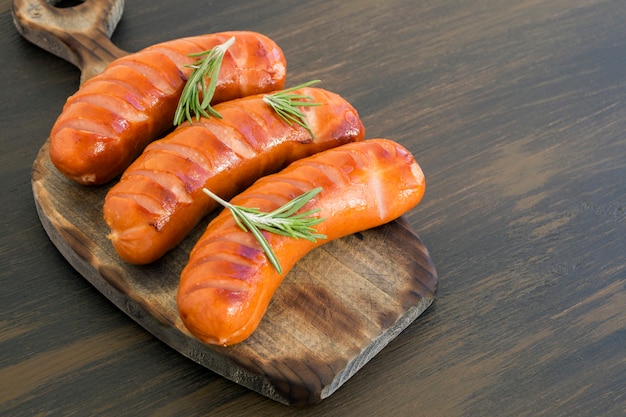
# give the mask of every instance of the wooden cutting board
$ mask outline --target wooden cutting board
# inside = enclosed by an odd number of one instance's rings
[[[223,376],[281,403],[299,405],[317,402],[333,393],[424,311],[434,300],[438,282],[435,268],[426,248],[404,217],[383,226],[327,243],[309,254],[294,267],[276,293],[262,322],[256,332],[244,342],[230,347],[215,347],[198,341],[184,327],[177,313],[175,298],[179,275],[187,260],[189,251],[210,219],[202,223],[181,245],[153,264],[145,266],[128,265],[119,259],[106,237],[108,229],[102,217],[102,205],[109,186],[85,187],[68,180],[50,163],[47,140],[33,163],[32,188],[40,220],[53,243],[73,267],[120,309],[158,338],[187,357]],[[120,0],[93,0],[72,8],[56,9],[45,0],[14,0],[14,15],[19,30],[28,39],[45,48],[54,44],[54,53],[78,65],[85,79],[101,70],[106,62],[125,53],[110,43],[109,38],[120,16],[123,5]],[[101,54],[90,54],[90,59],[81,58],[86,46],[93,52],[95,41]],[[85,13],[94,16],[91,27],[84,30]],[[84,23],[74,28],[71,23],[77,15]],[[51,43],[50,33],[57,39]]]

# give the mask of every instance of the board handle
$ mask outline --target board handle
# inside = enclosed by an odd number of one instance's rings
[[[122,15],[125,0],[13,0],[13,21],[19,33],[29,41],[47,51],[68,61],[78,67],[81,71],[81,84],[88,79],[99,73],[113,60],[127,54],[112,43],[110,38]]]

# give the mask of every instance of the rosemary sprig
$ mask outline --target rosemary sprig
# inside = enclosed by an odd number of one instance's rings
[[[321,187],[317,187],[295,198],[272,212],[262,212],[257,208],[252,208],[234,205],[222,199],[204,187],[204,192],[224,207],[230,210],[236,222],[244,231],[252,233],[260,244],[269,260],[278,272],[282,275],[282,268],[273,250],[260,230],[294,238],[302,238],[314,242],[318,239],[325,239],[326,235],[316,233],[313,227],[326,219],[309,216],[319,212],[319,209],[313,209],[297,214],[295,213],[323,189]]]
[[[271,94],[268,94],[263,97],[264,102],[271,106],[282,119],[291,126],[295,123],[306,129],[314,139],[314,135],[306,120],[306,115],[297,107],[312,106],[319,106],[320,103],[304,100],[313,100],[311,96],[291,93],[295,90],[306,87],[321,81],[319,80],[314,80],[294,87]]]
[[[189,55],[191,57],[198,57],[196,63],[187,66],[194,69],[184,87],[174,118],[174,126],[181,124],[185,118],[192,124],[192,114],[195,114],[196,120],[203,116],[208,117],[212,116],[221,118],[221,115],[210,106],[211,101],[214,95],[223,58],[227,50],[236,41],[234,36],[227,41],[209,50]],[[200,95],[202,95],[202,101],[200,101]],[[209,78],[208,86],[206,79]]]

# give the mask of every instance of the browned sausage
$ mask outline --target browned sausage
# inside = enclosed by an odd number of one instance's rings
[[[283,87],[286,73],[286,63],[281,49],[269,38],[255,32],[226,32],[179,39],[158,44],[115,60],[101,73],[84,83],[76,93],[68,99],[50,134],[50,157],[55,166],[66,176],[82,184],[100,184],[110,181],[121,173],[143,149],[149,143],[171,128],[177,105],[187,78],[192,70],[186,66],[194,63],[196,59],[188,54],[206,51],[235,37],[234,44],[228,48],[222,62],[213,102],[219,102],[249,95],[272,91]]]
[[[283,272],[279,273],[269,261],[258,242],[251,233],[243,231],[236,223],[231,213],[226,209],[213,219],[191,252],[189,260],[181,275],[177,300],[180,316],[191,333],[208,344],[229,345],[243,341],[254,332],[262,318],[274,293],[288,272],[299,259],[316,247],[331,240],[386,223],[402,215],[420,202],[425,190],[425,181],[422,171],[412,155],[401,145],[387,139],[373,139],[348,144],[296,161],[279,173],[261,178],[245,191],[231,200],[231,204],[270,212],[309,190],[319,187],[324,189],[300,210],[320,209],[316,216],[326,219],[314,227],[319,234],[327,235],[326,239],[312,241],[263,232],[281,265]]]
[[[363,140],[364,128],[355,109],[339,95],[319,88],[304,88],[293,92],[309,96],[322,105],[302,108],[314,136],[296,123],[291,126],[281,119],[273,109],[264,102],[262,95],[252,96],[219,104],[214,107],[222,115],[221,119],[213,117],[183,124],[167,136],[150,144],[138,158],[123,174],[119,183],[113,186],[106,195],[104,206],[104,217],[111,230],[109,237],[119,256],[127,262],[141,264],[152,262],[177,245],[201,219],[217,206],[214,202],[201,192],[206,187],[227,198],[239,192],[261,176],[277,171],[296,159],[349,142]]]

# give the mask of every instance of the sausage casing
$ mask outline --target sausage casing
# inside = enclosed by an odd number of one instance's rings
[[[271,39],[254,32],[224,32],[179,39],[157,44],[135,53],[119,58],[107,66],[103,72],[85,82],[73,96],[69,97],[50,134],[50,158],[59,171],[68,177],[82,184],[103,184],[118,176],[149,143],[165,133],[172,127],[175,112],[186,81],[192,70],[188,66],[197,60],[188,54],[203,52],[227,41],[234,36],[235,40],[224,56],[213,101],[215,103],[249,95],[272,91],[283,88],[286,74],[286,65],[283,52]]]
[[[213,117],[183,124],[165,137],[150,144],[123,174],[119,182],[108,191],[104,205],[104,217],[111,231],[109,237],[119,256],[128,263],[143,264],[153,262],[178,244],[217,204],[201,192],[205,186],[224,198],[229,198],[244,189],[261,176],[278,171],[294,160],[350,142],[363,140],[364,128],[356,110],[341,96],[320,88],[301,88],[293,93],[309,96],[320,106],[301,107],[314,136],[297,124],[290,125],[280,118],[274,110],[263,101],[263,95],[251,96],[218,104],[214,108],[222,115],[221,119]]]
[[[240,342],[250,336],[258,326],[274,293],[288,272],[299,259],[316,247],[331,240],[384,224],[402,215],[420,202],[425,190],[425,179],[422,171],[412,155],[401,145],[386,139],[373,139],[347,144],[294,162],[279,173],[261,178],[245,191],[233,198],[230,204],[254,208],[270,212],[313,188],[322,187],[322,191],[301,210],[321,209],[317,216],[326,219],[314,227],[316,231],[327,236],[324,240],[312,241],[263,232],[283,268],[282,274],[275,269],[252,234],[244,231],[238,226],[229,210],[225,210],[212,220],[192,251],[187,265],[182,272],[177,297],[178,308],[182,320],[191,333],[204,342],[224,346]]]

